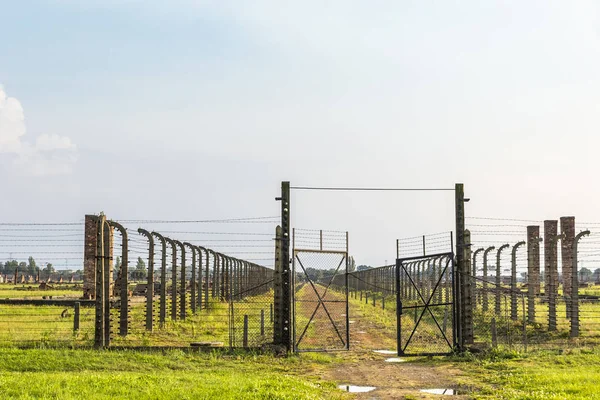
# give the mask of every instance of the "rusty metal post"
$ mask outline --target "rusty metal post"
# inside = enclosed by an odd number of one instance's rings
[[[517,291],[517,265],[516,256],[518,248],[526,244],[526,241],[520,241],[514,245],[512,249],[511,260],[511,319],[516,322],[518,318]]]
[[[582,237],[590,235],[590,231],[586,230],[575,236],[573,243],[573,257],[572,271],[571,279],[572,277],[571,309],[571,324],[570,337],[575,338],[579,336],[579,296],[578,292],[579,287],[578,272],[578,256],[577,252],[579,241]]]
[[[488,285],[487,277],[488,273],[488,253],[496,248],[494,246],[490,246],[484,251],[483,260],[483,279],[482,302],[482,309],[484,312],[488,311],[488,295],[487,291]]]
[[[495,313],[500,316],[501,312],[501,251],[511,246],[508,244],[504,244],[497,250],[496,261],[496,273],[495,282],[496,286],[495,295]]]
[[[121,336],[126,336],[128,333],[129,311],[128,284],[128,239],[127,230],[120,224],[114,221],[107,221],[107,223],[110,227],[118,230],[122,238],[122,245],[121,264],[119,274],[119,278],[117,284],[119,285],[120,303],[119,334]]]
[[[164,325],[166,320],[166,298],[167,294],[166,281],[167,283],[166,274],[166,266],[167,262],[166,247],[166,240],[161,234],[156,232],[152,232],[152,235],[158,238],[161,243],[161,277],[160,275],[161,283],[160,289],[159,312],[159,324],[161,328],[165,326]]]
[[[150,232],[139,227],[138,233],[144,236],[148,239],[149,243],[148,270],[147,282],[146,295],[146,330],[151,331],[153,330],[153,314],[154,284],[154,238]]]

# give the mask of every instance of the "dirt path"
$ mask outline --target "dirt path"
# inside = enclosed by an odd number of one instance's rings
[[[377,387],[373,391],[366,393],[356,393],[356,399],[397,399],[408,398],[430,399],[446,397],[438,395],[419,392],[423,389],[448,388],[458,388],[457,377],[461,375],[460,370],[446,366],[440,367],[412,362],[398,363],[388,363],[384,360],[391,356],[381,355],[371,355],[363,354],[357,358],[350,353],[347,362],[344,362],[324,371],[321,378],[325,380],[334,381],[342,385],[350,384],[352,385]],[[467,395],[452,396],[453,399],[464,399],[471,398]]]
[[[356,302],[350,301],[350,352],[338,354],[344,361],[340,363],[333,363],[331,368],[327,368],[320,373],[320,378],[343,385],[371,386],[377,388],[367,393],[354,394],[357,399],[389,399],[416,398],[420,399],[439,398],[443,396],[419,392],[422,389],[457,388],[457,377],[462,374],[457,368],[439,367],[424,363],[419,363],[409,358],[404,358],[405,362],[391,363],[384,361],[389,358],[395,358],[395,354],[378,354],[372,350],[396,350],[395,331],[384,323],[375,319],[369,306],[363,307]],[[313,318],[314,330],[309,330],[302,342],[312,345],[339,345],[339,340],[336,336],[327,315],[320,309]],[[297,293],[297,313],[304,316],[306,322],[317,305],[318,299],[311,286],[306,284]],[[337,303],[327,303],[328,309],[333,319],[340,328],[345,324],[345,304]],[[324,300],[342,300],[346,296],[333,290],[328,290]],[[323,299],[324,289],[323,285],[314,285]],[[451,397],[458,399],[469,398],[468,394]]]

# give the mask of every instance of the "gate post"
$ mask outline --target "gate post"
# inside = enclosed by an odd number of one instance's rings
[[[455,214],[456,248],[455,252],[456,262],[456,266],[453,277],[455,292],[453,298],[455,313],[455,326],[454,343],[460,351],[465,347],[465,331],[469,330],[465,327],[473,321],[467,321],[465,317],[467,306],[467,296],[465,292],[468,287],[468,271],[465,261],[465,207],[464,184],[458,182],[455,186]]]
[[[470,279],[471,263],[471,235],[469,230],[465,228],[464,239],[464,271],[461,271],[461,277],[463,308],[462,314],[464,323],[463,330],[463,337],[464,341],[463,345],[474,343],[473,324],[473,290],[472,286],[475,282]],[[442,270],[443,257],[440,260],[440,273]],[[441,303],[441,291],[439,291],[439,299]]]
[[[280,256],[280,270],[279,270],[281,286],[281,303],[279,309],[274,310],[280,315],[275,319],[280,318],[280,342],[276,344],[284,345],[288,351],[292,351],[292,341],[291,328],[293,325],[291,312],[292,306],[292,289],[291,285],[292,279],[290,272],[290,181],[283,181],[281,184],[281,197],[275,198],[281,202],[281,223]]]
[[[274,313],[273,317],[274,327],[273,338],[274,344],[281,344],[282,340],[282,332],[283,330],[281,317],[282,299],[282,276],[281,271],[282,267],[281,250],[281,227],[277,225],[275,236],[275,262],[274,267],[275,271],[274,278]]]

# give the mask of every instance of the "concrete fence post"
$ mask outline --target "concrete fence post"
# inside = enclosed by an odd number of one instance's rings
[[[536,314],[536,298],[540,293],[540,242],[541,242],[539,226],[527,226],[527,238],[528,270],[527,274],[528,292],[528,324],[535,324]]]

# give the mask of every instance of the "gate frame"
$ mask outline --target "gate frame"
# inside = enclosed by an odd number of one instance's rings
[[[458,327],[457,314],[458,300],[456,294],[456,261],[454,252],[446,252],[427,255],[399,258],[396,261],[396,288],[395,292],[396,296],[396,335],[397,355],[405,357],[410,356],[440,356],[449,355],[453,353],[457,347],[458,341],[457,335]],[[419,289],[414,283],[411,276],[405,268],[402,268],[407,276],[408,280],[424,303],[424,308],[411,333],[409,340],[403,350],[401,339],[402,337],[402,327],[401,320],[403,308],[400,287],[401,267],[404,262],[425,259],[434,259],[440,257],[447,257],[448,261],[437,280],[436,284],[429,297],[426,302]],[[429,311],[430,303],[439,289],[439,286],[446,272],[450,274],[451,282],[447,289],[452,291],[452,298],[451,302],[447,303],[434,304],[433,306],[451,305],[452,337],[452,342],[451,344],[433,316],[438,329],[449,346],[449,351],[445,353],[430,353],[424,352],[411,354],[404,352],[410,343],[410,339],[414,334],[420,323],[425,312]]]
[[[334,250],[297,249],[293,244],[292,255],[292,268],[290,289],[291,293],[292,310],[291,314],[292,318],[292,330],[291,341],[293,352],[323,352],[346,351],[350,350],[350,337],[349,294],[348,285],[349,273],[348,232],[346,232],[346,251]],[[338,271],[342,264],[345,264],[344,281],[345,309],[345,329],[346,327],[344,349],[298,349],[298,344],[296,340],[296,289],[296,260],[298,253],[336,254],[343,257],[338,267]],[[317,292],[312,281],[306,272],[305,268],[301,265],[303,274],[305,275],[313,290],[317,296],[318,300],[317,306],[315,310],[315,314],[319,307],[323,307],[331,321],[333,327],[340,336],[337,328],[325,306],[325,302]],[[333,275],[326,288],[325,293],[326,293],[334,279],[337,275]],[[295,233],[295,229],[293,229],[292,241],[294,244]]]

